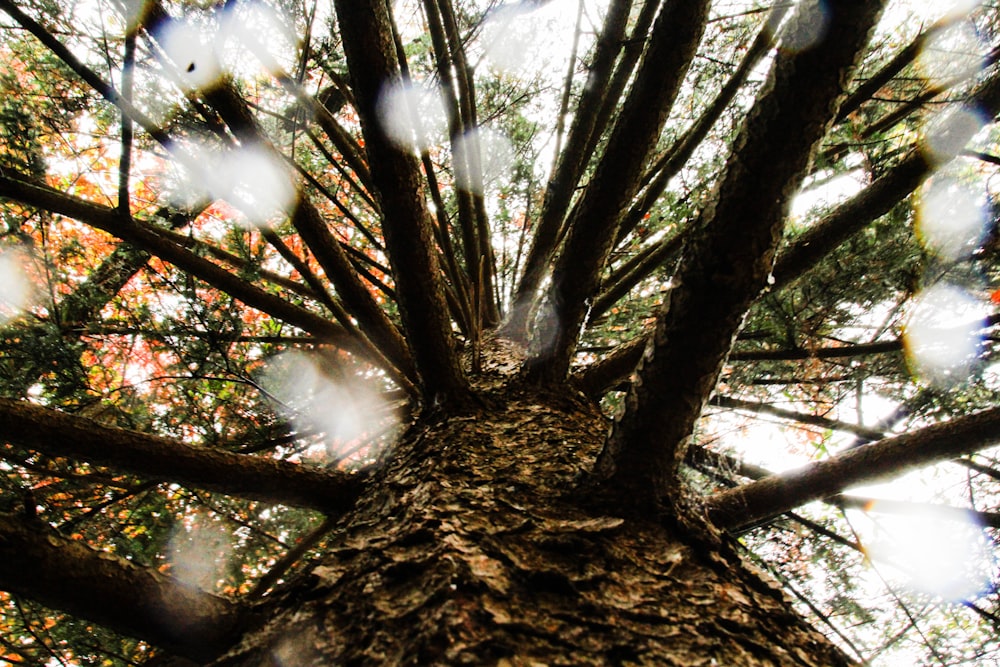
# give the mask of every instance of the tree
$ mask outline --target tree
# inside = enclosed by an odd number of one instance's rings
[[[995,167],[993,120],[1000,111],[994,6],[966,7],[919,25],[892,2],[578,1],[571,53],[561,75],[505,64],[504,44],[544,62],[542,22],[557,3],[335,0],[332,8],[296,2],[86,4],[0,0],[5,32],[0,187],[6,231],[0,272],[23,287],[2,293],[0,580],[5,661],[108,664],[853,664],[917,642],[938,663],[996,657],[997,572],[971,572],[962,591],[888,589],[895,601],[887,610],[864,607],[858,567],[884,558],[858,525],[858,514],[916,512],[920,504],[869,500],[847,490],[917,470],[936,470],[939,495],[922,526],[960,525],[987,554],[996,545],[1000,408],[996,408],[997,226],[983,226]],[[772,472],[750,460],[779,449],[750,436],[757,424],[776,420],[789,426],[771,429],[814,462],[791,472]],[[825,187],[841,197],[803,213],[804,195]]]

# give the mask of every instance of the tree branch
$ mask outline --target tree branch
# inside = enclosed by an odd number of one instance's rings
[[[204,663],[220,655],[236,640],[245,615],[242,607],[227,599],[192,588],[152,568],[144,567],[110,553],[96,550],[82,542],[66,539],[40,522],[35,523],[0,514],[0,588],[107,626],[119,632],[145,640],[181,656]]]
[[[614,427],[598,463],[597,474],[621,501],[650,507],[677,492],[677,474],[694,427],[710,395],[747,310],[767,284],[789,203],[809,167],[811,154],[832,120],[846,79],[864,46],[881,10],[881,3],[858,1],[829,6],[827,31],[821,43],[805,51],[780,51],[761,96],[748,116],[716,193],[696,231],[692,233],[674,284],[658,317],[652,342],[646,347],[636,379],[626,397],[625,412]],[[792,30],[810,30],[819,7],[812,3],[801,5]]]
[[[953,157],[930,153],[926,147],[930,144],[952,147],[956,156],[983,125],[946,123],[898,164],[848,201],[841,204],[825,215],[804,233],[793,241],[780,253],[773,270],[774,282],[772,289],[778,290],[795,280],[842,243],[880,217],[918,188],[934,171]],[[966,108],[976,112],[976,117],[992,118],[1000,112],[1000,75],[995,74],[972,94],[965,104]]]
[[[318,470],[283,461],[216,450],[139,432],[105,426],[95,421],[24,402],[0,398],[0,439],[53,456],[63,456],[115,468],[155,480],[179,483],[264,502],[291,505],[338,513],[348,509],[361,492],[365,476]]]
[[[937,462],[969,454],[990,446],[1000,440],[1000,408],[992,408],[975,414],[936,424],[908,433],[892,437],[864,446],[848,450],[829,459],[811,464],[793,472],[771,476],[713,496],[706,503],[707,514],[720,527],[736,529],[782,513],[811,501],[833,496],[852,486],[879,481]]]
[[[422,190],[422,179],[416,157],[394,146],[379,125],[377,109],[379,96],[386,85],[400,78],[399,64],[396,58],[387,5],[383,0],[337,0],[335,6],[346,55],[353,78],[353,85],[374,183],[380,203],[386,248],[393,270],[400,313],[423,389],[430,403],[461,402],[468,393],[468,384],[461,369],[451,337],[449,311],[445,300],[430,218]]]
[[[168,234],[151,226],[123,218],[117,210],[66,194],[44,185],[35,184],[0,174],[0,196],[30,206],[73,218],[143,249],[223,291],[248,305],[321,338],[348,349],[355,349],[355,343],[341,327],[327,319],[286,301],[249,283],[212,262],[189,251],[168,238]]]
[[[868,440],[877,440],[885,436],[882,431],[825,417],[782,409],[765,403],[742,400],[724,396],[716,396],[711,399],[709,403],[716,406],[729,409],[753,412],[757,414],[766,414],[792,421],[812,425],[831,430],[852,433]]]
[[[525,375],[531,381],[543,384],[559,383],[566,379],[580,330],[586,320],[589,303],[598,289],[599,279],[615,240],[623,211],[638,189],[642,169],[661,131],[695,53],[706,23],[710,2],[703,0],[692,1],[668,0],[657,17],[649,44],[637,71],[635,81],[609,138],[606,150],[589,185],[582,195],[572,218],[568,221],[566,238],[553,267],[552,284],[546,297],[551,311],[544,335],[545,343],[525,363]]]
[[[591,137],[604,131],[606,125],[598,123],[599,117],[598,111],[603,104],[606,95],[612,94],[608,85],[628,22],[631,0],[614,0],[609,5],[602,30],[597,42],[587,81],[575,111],[564,150],[560,154],[547,187],[538,223],[534,232],[522,275],[518,283],[509,319],[504,328],[504,334],[519,340],[525,340],[535,297],[549,268],[551,257],[556,248],[571,200],[592,149]],[[651,22],[652,9],[646,12]]]

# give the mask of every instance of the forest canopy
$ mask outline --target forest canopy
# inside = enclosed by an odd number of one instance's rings
[[[0,562],[0,662],[46,665],[153,665],[167,650],[202,663],[223,655],[246,616],[348,546],[352,517],[426,431],[467,421],[491,425],[509,398],[587,411],[586,428],[602,429],[598,450],[574,449],[572,489],[603,502],[616,519],[573,523],[584,536],[611,531],[634,516],[696,516],[781,585],[802,614],[853,659],[867,664],[1000,665],[1000,338],[1000,64],[1000,9],[992,2],[761,0],[336,0],[0,0]],[[129,597],[74,572],[99,552],[111,580],[133,570],[145,590],[180,596],[213,623],[166,631],[106,602]],[[497,438],[526,448],[533,435],[503,422]],[[529,485],[532,469],[498,486]],[[530,455],[542,480],[547,455]]]

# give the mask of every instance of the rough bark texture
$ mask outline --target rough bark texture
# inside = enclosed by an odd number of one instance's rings
[[[336,545],[306,576],[263,602],[269,622],[246,637],[219,665],[317,664],[674,665],[845,665],[850,661],[791,613],[788,601],[740,562],[733,549],[718,536],[696,534],[654,517],[616,515],[597,499],[576,492],[604,438],[608,425],[595,406],[581,397],[556,399],[527,390],[485,392],[486,407],[479,414],[414,424],[398,445],[392,460],[329,541]]]

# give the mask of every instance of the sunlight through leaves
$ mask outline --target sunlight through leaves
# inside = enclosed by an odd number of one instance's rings
[[[23,254],[20,250],[8,248],[0,248],[0,326],[29,307],[32,289],[24,274],[24,264],[26,260]]]

